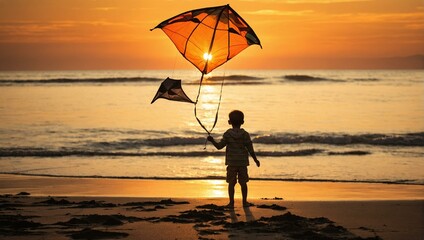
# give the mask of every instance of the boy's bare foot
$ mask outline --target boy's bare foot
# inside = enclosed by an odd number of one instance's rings
[[[243,207],[247,207],[256,206],[252,203],[248,202],[243,202]]]
[[[230,203],[226,205],[225,208],[233,209],[234,207],[234,203]]]

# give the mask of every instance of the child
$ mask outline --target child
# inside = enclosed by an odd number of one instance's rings
[[[217,149],[223,149],[226,145],[226,156],[225,163],[227,165],[227,173],[226,180],[228,184],[229,204],[227,205],[230,209],[234,207],[234,195],[235,191],[234,188],[237,182],[237,178],[241,187],[243,202],[243,207],[253,206],[253,204],[247,202],[247,192],[248,194],[247,183],[249,180],[247,168],[249,164],[248,153],[249,153],[259,168],[260,164],[254,151],[252,142],[249,133],[240,127],[244,122],[244,113],[238,110],[234,110],[229,115],[229,119],[228,123],[233,126],[225,132],[221,141],[217,143],[212,136],[208,136],[207,140],[211,141]]]

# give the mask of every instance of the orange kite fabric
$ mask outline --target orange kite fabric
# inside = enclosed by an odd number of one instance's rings
[[[204,74],[206,74],[228,61],[250,45],[256,44],[261,46],[260,41],[253,30],[249,26],[229,5],[205,8],[188,11],[164,21],[151,30],[158,28],[162,29],[172,41],[182,55]]]

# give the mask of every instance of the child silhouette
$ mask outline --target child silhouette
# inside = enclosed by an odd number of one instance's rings
[[[225,163],[227,166],[227,172],[226,181],[228,184],[229,204],[227,205],[230,209],[234,207],[234,200],[235,186],[238,180],[241,187],[243,202],[243,207],[253,206],[254,205],[246,201],[248,192],[247,183],[249,179],[247,167],[249,163],[248,155],[249,153],[259,168],[260,163],[255,154],[249,133],[240,127],[244,122],[244,113],[238,110],[235,110],[231,112],[230,111],[228,123],[233,126],[225,132],[220,142],[216,142],[212,136],[208,136],[207,140],[208,140],[218,149],[226,148],[226,154]]]

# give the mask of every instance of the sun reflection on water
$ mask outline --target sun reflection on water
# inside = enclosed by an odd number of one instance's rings
[[[215,164],[223,164],[223,159],[221,159],[214,157],[208,157],[201,160],[201,161],[206,163]]]
[[[198,112],[198,117],[207,128],[213,127],[212,126],[215,120],[216,110],[217,110],[220,96],[220,90],[217,86],[205,85],[203,85],[200,94],[197,108]]]

